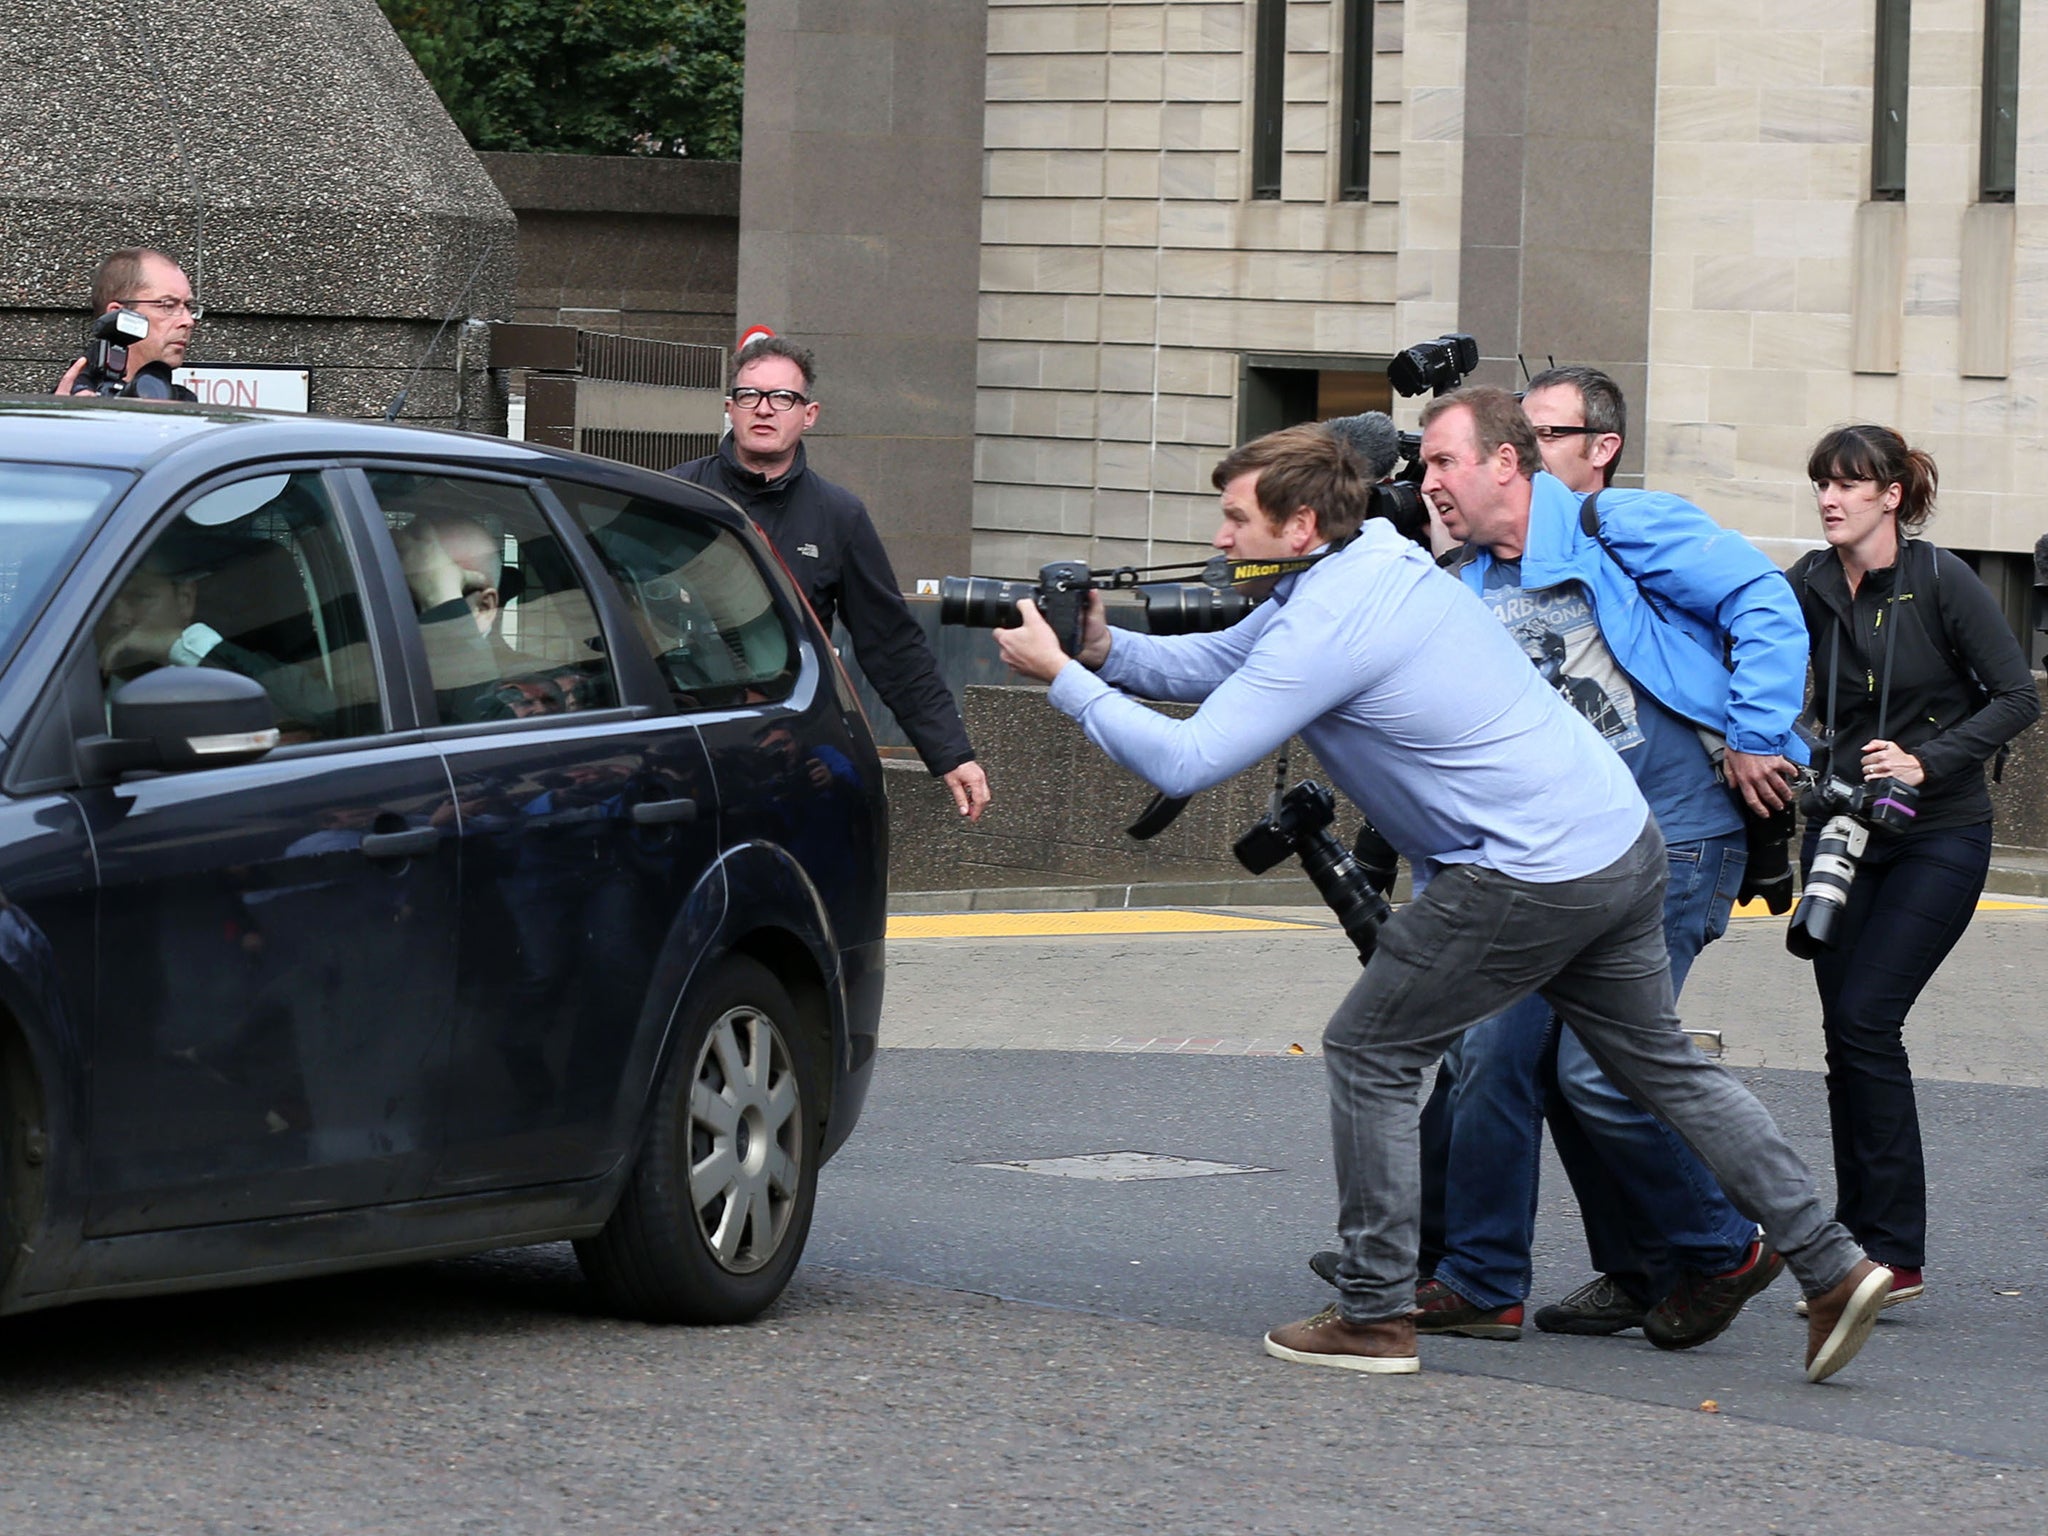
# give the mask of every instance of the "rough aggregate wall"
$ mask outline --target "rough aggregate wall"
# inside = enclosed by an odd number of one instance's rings
[[[91,274],[104,251],[127,244],[160,245],[184,264],[210,313],[196,331],[190,361],[303,363],[312,366],[313,409],[337,415],[379,415],[423,355],[443,316],[509,319],[515,261],[513,217],[373,0],[244,0],[230,8],[191,0],[68,0],[64,5],[11,7],[0,37],[0,144],[0,389],[45,390],[80,346]],[[502,405],[489,396],[479,347],[464,348],[465,372],[455,371],[462,326],[452,326],[410,392],[404,420],[502,426]]]

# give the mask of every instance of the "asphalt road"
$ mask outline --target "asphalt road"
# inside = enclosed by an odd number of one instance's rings
[[[910,941],[894,946],[890,1023],[888,1047],[863,1127],[826,1175],[806,1269],[773,1314],[749,1329],[658,1330],[597,1315],[562,1245],[316,1283],[82,1308],[0,1321],[0,1529],[7,1532],[740,1530],[817,1532],[1860,1531],[1875,1528],[2037,1532],[2048,1526],[2048,1329],[2037,1306],[2048,1258],[2048,1100],[2034,991],[2047,913],[1987,914],[1916,1023],[1936,1191],[1928,1297],[1890,1315],[1861,1359],[1825,1387],[1804,1385],[1789,1282],[1766,1293],[1714,1345],[1666,1356],[1637,1340],[1426,1341],[1424,1375],[1378,1380],[1284,1365],[1258,1353],[1259,1331],[1328,1297],[1301,1262],[1327,1235],[1333,1202],[1318,1059],[1247,1053],[1306,1035],[1352,967],[1338,936],[1315,928],[1133,937]],[[1757,926],[1710,952],[1693,988],[1697,1008],[1720,1007],[1741,1069],[1823,1170],[1823,1114],[1796,991],[1771,966],[1775,930]],[[1270,1169],[1145,1183],[1088,1182],[978,1165],[1125,1149]],[[1538,1233],[1538,1295],[1556,1295],[1582,1277],[1567,1194],[1552,1170]],[[1188,1040],[1238,1040],[1237,1056],[1167,1048]]]

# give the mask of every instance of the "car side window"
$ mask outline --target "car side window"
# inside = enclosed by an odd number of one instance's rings
[[[424,640],[441,724],[456,724],[560,714],[615,707],[619,698],[596,610],[562,546],[528,490],[501,482],[415,471],[374,470],[367,476],[400,555]]]
[[[168,666],[208,666],[239,672],[261,683],[275,706],[283,744],[370,735],[385,730],[385,719],[359,591],[325,486],[318,472],[300,471],[238,480],[197,497],[153,542],[108,599],[92,630],[102,681],[110,691],[126,680]]]
[[[782,699],[794,688],[799,652],[765,576],[739,537],[706,517],[677,506],[563,480],[548,483],[590,537],[635,618],[636,628],[681,708],[717,708]]]

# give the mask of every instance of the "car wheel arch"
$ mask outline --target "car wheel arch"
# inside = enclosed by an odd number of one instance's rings
[[[50,1163],[51,1143],[42,1082],[28,1038],[12,1010],[0,1004],[0,1301],[13,1295],[19,1286],[34,1248],[32,1236],[42,1221]]]
[[[764,927],[748,932],[735,942],[729,952],[759,962],[781,982],[797,1012],[797,1022],[811,1045],[817,1080],[813,1086],[813,1118],[817,1121],[821,1138],[831,1118],[840,1048],[826,979],[809,947],[787,929]]]

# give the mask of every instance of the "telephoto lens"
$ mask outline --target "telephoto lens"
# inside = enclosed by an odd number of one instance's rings
[[[1796,830],[1796,807],[1791,803],[1767,818],[1744,813],[1748,859],[1737,901],[1762,900],[1771,915],[1782,915],[1793,906],[1793,879],[1790,856],[1790,841]]]
[[[1806,878],[1806,882],[1787,931],[1786,948],[1800,958],[1811,959],[1834,945],[1839,921],[1869,837],[1869,829],[1858,817],[1837,813],[1822,828]]]
[[[1213,632],[1229,628],[1251,612],[1258,601],[1233,588],[1194,583],[1154,583],[1136,588],[1143,603],[1147,632],[1163,636]]]
[[[1356,861],[1327,829],[1320,828],[1297,838],[1297,852],[1305,872],[1353,942],[1362,966],[1368,963],[1375,951],[1379,929],[1391,914],[1389,906]]]
[[[1035,596],[1038,587],[1034,582],[983,577],[948,577],[940,582],[940,619],[942,623],[988,629],[1017,627],[1021,622],[1017,607],[1019,600]]]

